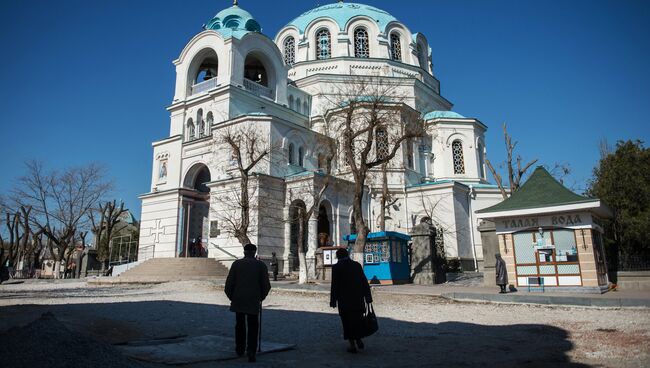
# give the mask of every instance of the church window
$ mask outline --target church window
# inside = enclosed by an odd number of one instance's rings
[[[288,37],[284,42],[284,61],[286,65],[291,66],[295,63],[295,39],[292,37]]]
[[[211,130],[214,120],[212,112],[208,112],[206,120],[206,126],[205,133],[206,135],[210,135]]]
[[[377,160],[382,160],[386,158],[389,154],[388,139],[387,132],[385,128],[377,128],[375,133],[376,147],[376,156]]]
[[[294,99],[292,95],[290,95],[288,99],[289,107],[292,110],[294,110]]]
[[[293,143],[290,143],[288,149],[288,162],[290,165],[294,165],[295,161],[294,160],[294,147]]]
[[[205,133],[205,127],[203,117],[203,110],[201,109],[199,109],[197,113],[197,120],[198,134],[198,138],[203,137]]]
[[[411,139],[407,139],[406,142],[406,148],[407,162],[407,166],[410,170],[414,168],[414,157],[413,143]]]
[[[321,170],[325,168],[325,164],[324,155],[321,153],[320,152],[317,156],[317,161],[318,169],[322,169]]]
[[[308,102],[306,100],[303,104],[303,108],[304,114],[305,115],[309,116],[310,115],[309,106]]]
[[[357,28],[354,33],[355,49],[355,57],[360,58],[369,58],[369,41],[368,32],[363,28]]]
[[[390,41],[391,59],[397,61],[401,61],[402,59],[401,44],[400,36],[396,33],[392,33],[390,36]]]
[[[193,121],[191,118],[188,120],[187,127],[187,140],[191,140],[195,138],[195,126]]]
[[[303,147],[299,147],[298,154],[298,166],[303,167],[304,167],[304,149]]]
[[[426,70],[427,68],[427,58],[423,50],[424,50],[422,46],[418,42],[417,47],[417,53],[418,61],[420,65],[421,68]]]
[[[464,160],[462,143],[459,139],[452,142],[452,150],[454,170],[454,174],[465,174]]]
[[[297,98],[296,100],[296,104],[295,111],[301,113],[302,102],[300,98]]]
[[[331,56],[331,37],[330,33],[327,29],[323,29],[317,32],[316,39],[316,56],[318,60],[329,59]]]

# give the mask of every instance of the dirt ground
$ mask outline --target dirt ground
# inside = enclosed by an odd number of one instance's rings
[[[450,302],[441,298],[374,293],[380,331],[365,340],[367,349],[356,355],[346,353],[338,314],[328,306],[328,295],[278,290],[273,290],[264,304],[262,335],[264,340],[298,345],[294,350],[260,356],[256,365],[266,367],[431,367],[440,366],[557,367],[646,367],[650,366],[650,309],[611,309],[465,303]],[[228,311],[228,302],[221,287],[211,281],[192,281],[140,286],[89,286],[83,282],[48,282],[0,285],[0,334],[16,326],[26,325],[49,311],[69,329],[101,342],[114,344],[127,341],[183,335],[193,336],[215,334],[232,337],[234,332],[234,315]],[[250,366],[244,359],[230,361],[193,364],[189,368]],[[144,364],[149,368],[162,365]]]

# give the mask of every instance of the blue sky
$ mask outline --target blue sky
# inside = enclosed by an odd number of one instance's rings
[[[501,124],[506,121],[524,159],[538,158],[543,164],[564,163],[573,168],[568,183],[582,189],[599,157],[598,142],[605,137],[611,144],[620,139],[650,140],[650,1],[497,1],[479,0],[409,1],[367,0],[368,4],[384,9],[409,26],[412,31],[426,34],[433,49],[434,74],[441,82],[443,96],[455,104],[454,111],[479,119],[489,126],[487,138],[488,158],[501,163],[505,156]],[[175,73],[172,63],[188,40],[220,10],[232,4],[227,0],[145,1],[114,0],[110,1],[65,0],[57,1],[0,1],[0,112],[0,193],[6,193],[23,170],[23,162],[32,159],[42,160],[52,167],[62,167],[96,161],[106,163],[117,185],[115,198],[123,199],[139,219],[140,203],[136,197],[149,189],[152,158],[151,142],[166,137],[170,129],[166,107],[173,97]],[[241,0],[240,5],[254,15],[271,38],[281,27],[303,12],[316,6],[319,1]]]

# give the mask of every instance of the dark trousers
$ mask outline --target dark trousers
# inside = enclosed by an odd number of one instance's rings
[[[240,313],[236,313],[235,339],[236,341],[236,352],[242,355],[245,351],[249,353],[255,353],[257,349],[259,323],[258,319],[258,315]]]

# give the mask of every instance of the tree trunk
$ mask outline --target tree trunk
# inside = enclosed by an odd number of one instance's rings
[[[60,277],[60,272],[61,260],[56,260],[54,266],[54,279],[59,279]]]
[[[387,170],[387,162],[382,165],[382,188],[380,206],[379,228],[382,232],[386,230],[385,221],[386,205],[388,197],[388,193]]]
[[[304,239],[305,231],[305,211],[300,207],[297,212],[298,212],[297,220],[298,222],[298,232],[297,236],[298,248],[297,246],[299,265],[299,284],[305,284],[307,281],[307,264],[306,259]]]

